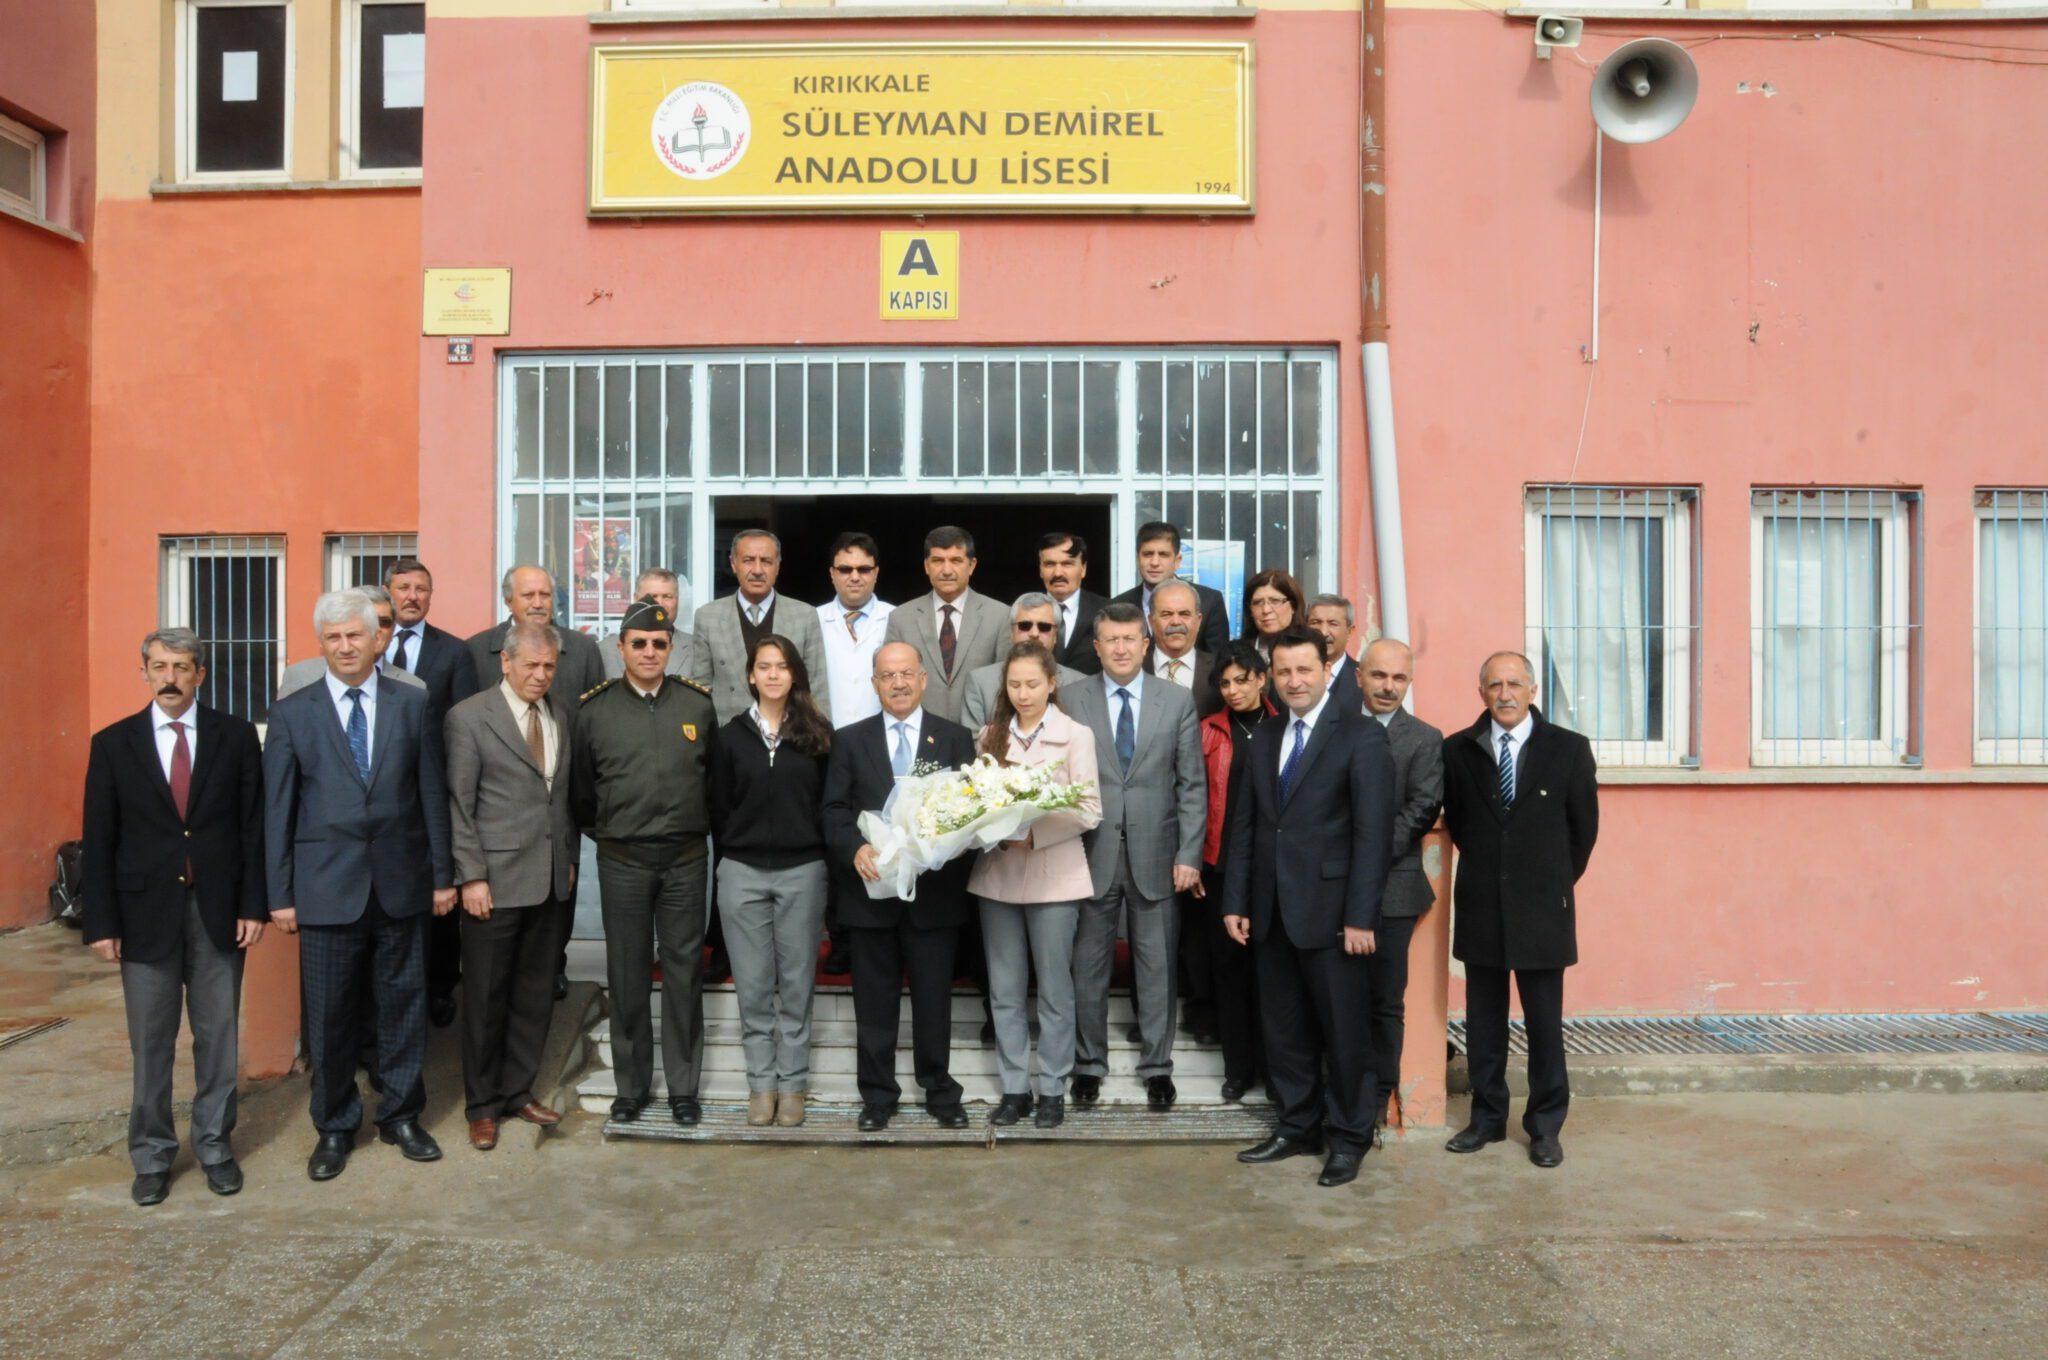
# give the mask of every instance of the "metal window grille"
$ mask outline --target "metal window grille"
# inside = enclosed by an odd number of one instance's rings
[[[1752,759],[1757,764],[1807,766],[1919,765],[1921,758],[1921,596],[1917,492],[1850,488],[1755,489],[1752,494]]]
[[[2048,490],[1980,489],[1975,494],[1977,615],[1974,644],[1976,692],[1975,758],[1980,764],[2048,764]]]
[[[715,497],[846,492],[1070,493],[1112,498],[1115,559],[1141,521],[1163,518],[1182,526],[1188,574],[1223,591],[1236,631],[1244,580],[1261,566],[1287,566],[1311,591],[1336,588],[1335,358],[1328,350],[1069,350],[775,350],[508,356],[501,364],[501,567],[535,561],[563,580],[566,620],[575,627],[607,628],[625,606],[635,573],[665,564],[691,582],[696,599],[710,598]]]
[[[284,539],[280,536],[205,536],[161,538],[160,619],[163,626],[191,627],[208,644],[208,675],[199,695],[199,701],[259,724],[264,723],[282,670]]]
[[[1693,488],[1541,485],[1525,492],[1527,653],[1538,668],[1539,702],[1549,718],[1586,736],[1604,765],[1689,766],[1698,764],[1700,570],[1694,514],[1698,492]]]
[[[326,589],[331,591],[369,584],[383,584],[385,574],[391,565],[402,558],[414,557],[417,553],[417,535],[409,533],[349,534],[329,535],[326,540]]]

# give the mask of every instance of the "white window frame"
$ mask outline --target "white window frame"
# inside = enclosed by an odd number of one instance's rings
[[[1694,716],[1699,702],[1695,656],[1700,621],[1695,615],[1695,513],[1698,488],[1678,486],[1596,488],[1594,492],[1616,493],[1611,500],[1581,501],[1595,507],[1594,513],[1575,512],[1569,494],[1574,488],[1534,483],[1525,488],[1525,653],[1542,674],[1544,668],[1547,559],[1544,552],[1545,491],[1552,493],[1549,518],[1657,519],[1664,522],[1662,561],[1664,737],[1660,740],[1596,739],[1586,733],[1601,766],[1696,767],[1699,753],[1693,748]],[[1636,491],[1658,496],[1660,500],[1629,499]],[[1576,488],[1581,498],[1590,489]]]
[[[175,70],[174,110],[175,178],[182,183],[290,183],[294,150],[297,51],[296,4],[291,0],[180,0],[175,26]],[[285,9],[283,119],[283,166],[274,170],[198,171],[194,110],[196,33],[198,11],[211,8],[268,7],[280,5]]]
[[[159,626],[201,628],[192,616],[193,604],[186,565],[192,561],[213,558],[268,559],[276,563],[276,590],[270,606],[276,642],[275,666],[271,677],[272,697],[287,665],[288,650],[286,601],[288,596],[286,538],[281,534],[166,534],[159,537]],[[210,653],[216,652],[221,640],[201,632]],[[259,733],[268,725],[259,723]]]
[[[1752,766],[1903,768],[1921,763],[1914,751],[1914,655],[1917,630],[1912,616],[1916,584],[1913,576],[1916,556],[1914,507],[1920,493],[1895,487],[1754,487],[1751,494],[1750,726]],[[1841,505],[1815,506],[1814,519],[1872,520],[1879,527],[1879,628],[1882,649],[1879,662],[1879,738],[1841,739],[1819,736],[1768,738],[1764,735],[1766,635],[1774,624],[1764,616],[1764,557],[1768,522],[1774,517],[1758,497],[1813,492],[1842,498]],[[1865,498],[1862,506],[1851,505],[1852,498]]]
[[[357,150],[361,142],[360,99],[361,18],[364,9],[398,4],[417,3],[421,0],[347,0],[342,12],[339,38],[341,49],[338,155],[338,174],[341,179],[420,180],[422,167],[363,167],[358,163]]]
[[[47,206],[47,140],[43,132],[0,114],[0,139],[24,146],[30,153],[30,195],[25,199],[0,188],[0,203],[42,221],[48,221]]]
[[[326,590],[333,591],[351,587],[350,567],[358,561],[395,556],[417,557],[417,535],[411,532],[393,531],[380,533],[336,533],[325,536],[323,576]],[[382,550],[366,552],[361,550],[365,540],[378,544]]]
[[[1971,526],[1972,580],[1972,722],[1973,764],[2003,766],[2048,766],[2048,739],[2022,737],[2004,738],[1983,736],[1981,702],[1982,671],[1987,650],[1980,625],[1986,585],[1983,557],[1983,525],[1988,521],[2012,523],[2027,519],[2024,500],[2010,508],[1983,504],[1984,498],[1991,495],[2048,498],[2048,489],[2038,488],[1977,488]],[[2020,598],[2025,599],[2026,584],[2019,582]]]

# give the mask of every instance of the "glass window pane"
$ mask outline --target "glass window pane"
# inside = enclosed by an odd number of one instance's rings
[[[1292,470],[1295,476],[1312,476],[1318,474],[1322,424],[1322,365],[1297,361],[1293,364],[1292,441]]]
[[[1765,737],[1779,739],[1806,738],[1876,740],[1880,735],[1882,676],[1880,615],[1881,573],[1878,522],[1864,518],[1823,518],[1817,515],[1771,516],[1763,538],[1763,598],[1769,638],[1765,656]]]
[[[1195,437],[1196,460],[1199,476],[1219,476],[1224,471],[1227,434],[1225,423],[1225,366],[1219,362],[1201,361],[1196,366],[1197,409]]]
[[[602,431],[605,478],[627,481],[632,475],[632,404],[631,369],[625,365],[607,365],[604,371],[604,401]]]
[[[740,368],[736,363],[711,364],[709,379],[709,411],[710,473],[716,477],[736,477],[740,471],[741,396]]]
[[[1135,414],[1136,426],[1136,471],[1141,476],[1162,474],[1164,467],[1164,412],[1163,365],[1156,361],[1140,361],[1136,366],[1137,405]]]
[[[1119,366],[1115,363],[1091,362],[1085,365],[1083,446],[1085,458],[1084,472],[1092,476],[1111,476],[1117,474],[1119,463]]]
[[[749,478],[764,478],[772,475],[773,399],[770,366],[765,363],[744,364],[744,387],[742,441],[744,474]]]
[[[684,480],[693,476],[690,455],[693,404],[692,377],[690,366],[678,364],[667,366],[665,373],[666,402],[664,417],[665,476]]]
[[[776,477],[801,477],[804,472],[804,426],[806,406],[802,364],[790,362],[774,365],[774,424],[773,428],[774,468]]]
[[[679,577],[679,594],[678,611],[684,621],[693,617],[695,603],[692,598],[689,573],[692,560],[691,529],[691,502],[689,496],[675,496],[666,503],[664,531],[665,553],[664,565],[677,572]]]
[[[594,365],[578,365],[574,371],[573,429],[574,433],[574,469],[576,478],[596,478],[599,473],[599,454],[600,412],[599,369]]]
[[[533,480],[539,475],[540,459],[540,423],[539,372],[531,368],[522,368],[514,373],[514,462],[512,475],[517,480]]]
[[[990,476],[1009,478],[1018,475],[1017,367],[1011,361],[992,361],[987,364],[988,384],[988,463]]]
[[[2048,738],[2048,498],[2039,493],[1994,493],[1989,517],[1979,523],[1978,736],[1985,740],[2038,741]]]
[[[1288,390],[1288,367],[1285,363],[1268,361],[1260,364],[1260,405],[1262,415],[1258,470],[1265,475],[1285,475],[1289,467],[1290,421]]]
[[[1073,362],[1056,362],[1052,364],[1052,401],[1050,419],[1052,438],[1051,471],[1057,474],[1077,474],[1080,470],[1080,364]]]
[[[833,365],[828,362],[808,364],[806,373],[807,405],[806,467],[809,477],[828,478],[835,474],[836,423],[834,418]],[[859,467],[838,467],[838,476],[861,476]]]
[[[1258,569],[1278,568],[1294,573],[1293,555],[1289,526],[1292,516],[1287,493],[1283,490],[1262,490],[1260,494],[1260,533],[1256,546]]]
[[[380,4],[361,6],[358,63],[356,161],[365,169],[416,169],[422,164],[425,4]]]
[[[867,365],[858,363],[841,363],[837,365],[838,381],[837,439],[842,469],[850,462],[859,464],[867,445],[868,408],[867,403]]]
[[[276,171],[286,168],[286,5],[209,7],[193,10],[194,38],[188,87],[191,101],[194,169],[201,172]]]
[[[539,558],[541,513],[540,498],[537,494],[517,494],[512,497],[513,532],[512,537],[512,565],[535,562]]]
[[[1226,465],[1231,475],[1251,475],[1256,473],[1258,465],[1259,399],[1257,365],[1234,362],[1229,365],[1227,416],[1228,442]]]
[[[571,504],[571,497],[565,493],[549,493],[543,499],[542,536],[537,561],[553,578],[557,585],[557,622],[566,624],[566,597],[562,589],[568,580]]]
[[[1166,447],[1165,470],[1168,476],[1187,477],[1194,473],[1194,364],[1186,361],[1172,361],[1166,364]]]
[[[634,369],[633,430],[633,455],[634,477],[643,480],[656,480],[662,476],[663,443],[661,438],[663,385],[661,367],[641,364]]]
[[[896,477],[903,475],[904,425],[904,365],[900,363],[878,363],[869,366],[870,434],[868,453],[871,476]]]
[[[549,366],[543,372],[543,439],[545,476],[552,479],[569,477],[570,472],[570,375],[567,367]]]
[[[956,366],[955,409],[957,476],[976,477],[986,475],[984,436],[984,365],[978,362],[961,362]]]
[[[1050,434],[1050,368],[1047,363],[1026,361],[1019,365],[1020,441],[1020,474],[1026,476],[1044,476],[1051,469]]]
[[[954,376],[951,363],[929,363],[922,367],[922,466],[926,476],[951,477],[955,470],[953,415],[954,399]]]

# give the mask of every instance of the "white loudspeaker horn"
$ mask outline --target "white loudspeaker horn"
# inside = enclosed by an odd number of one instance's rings
[[[1619,47],[1598,66],[1591,88],[1591,109],[1596,124],[1607,137],[1622,143],[1645,143],[1661,139],[1680,126],[1692,110],[1698,95],[1698,73],[1693,61],[1680,45],[1661,38],[1641,38]]]

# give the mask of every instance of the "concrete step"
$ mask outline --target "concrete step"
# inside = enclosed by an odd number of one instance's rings
[[[814,1069],[809,1096],[813,1104],[854,1108],[862,1102],[853,1072],[827,1072]],[[700,1076],[698,1096],[703,1101],[744,1103],[749,1093],[743,1068],[705,1070]],[[576,1086],[580,1107],[594,1113],[606,1113],[618,1092],[615,1072],[609,1068],[597,1068],[588,1073]],[[1001,1086],[996,1072],[965,1072],[956,1063],[951,1072],[963,1087],[965,1104],[992,1105],[1001,1098]],[[1146,1108],[1144,1084],[1128,1074],[1112,1074],[1103,1081],[1102,1098],[1105,1105]],[[1220,1078],[1189,1078],[1177,1072],[1178,1105],[1221,1107]],[[898,1078],[909,1104],[921,1099],[911,1070],[899,1066]],[[658,1061],[653,1071],[652,1092],[656,1105],[664,1105],[668,1090]],[[1262,1089],[1248,1094],[1246,1104],[1269,1104]]]
[[[722,1037],[715,1032],[708,1036],[701,1059],[704,1073],[745,1072],[744,1055],[736,1029]],[[1211,1081],[1220,1084],[1225,1070],[1219,1050],[1176,1051],[1173,1058],[1175,1081]],[[857,1070],[857,1054],[850,1042],[832,1045],[813,1044],[809,1060],[814,1083],[828,1076],[852,1076]],[[952,1048],[948,1067],[955,1077],[964,1081],[969,1074],[994,1076],[999,1070],[997,1051],[993,1046],[981,1046],[978,1040]],[[1110,1076],[1135,1076],[1140,1053],[1133,1045],[1111,1045],[1107,1060]],[[900,1077],[908,1078],[914,1069],[908,1039],[899,1044],[897,1068]],[[597,1054],[604,1069],[614,1066],[608,1039],[599,1042]]]
[[[833,1021],[854,1022],[855,1014],[851,989],[842,985],[819,985],[813,995],[813,1023]],[[737,997],[731,983],[705,987],[703,994],[704,1015],[707,1021],[726,1019],[738,1021]],[[951,1019],[956,1025],[970,1023],[977,1027],[986,1019],[982,999],[977,992],[961,990],[953,993]],[[1108,1004],[1108,1018],[1112,1028],[1126,1027],[1136,1020],[1135,1008],[1128,990],[1111,992]],[[663,995],[658,985],[650,992],[650,1012],[657,1025],[663,1012]],[[910,1013],[907,994],[902,1003],[904,1017]]]
[[[607,1121],[603,1127],[606,1137],[681,1142],[920,1144],[938,1143],[987,1147],[1016,1142],[1205,1143],[1249,1145],[1271,1134],[1274,1119],[1269,1107],[1179,1105],[1165,1113],[1105,1107],[1081,1111],[1069,1107],[1064,1124],[1059,1129],[1039,1130],[1028,1120],[1000,1129],[989,1126],[980,1112],[964,1130],[943,1130],[920,1109],[904,1106],[883,1132],[865,1134],[855,1127],[856,1110],[809,1107],[805,1124],[792,1129],[747,1125],[744,1103],[706,1103],[700,1124],[686,1129],[673,1124],[664,1105],[653,1105],[638,1121]]]

